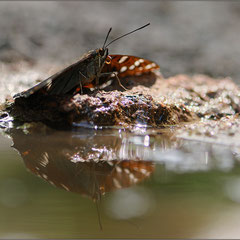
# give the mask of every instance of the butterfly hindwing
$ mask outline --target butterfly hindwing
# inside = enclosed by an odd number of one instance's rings
[[[128,76],[136,76],[151,72],[154,70],[157,70],[161,68],[155,63],[149,60],[134,56],[124,55],[109,55],[111,59],[111,61],[107,64],[106,62],[102,70],[102,73],[107,72],[117,72],[119,78],[125,77]]]

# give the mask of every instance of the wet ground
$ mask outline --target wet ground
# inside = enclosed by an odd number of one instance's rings
[[[4,100],[42,80],[69,63],[74,62],[82,53],[102,45],[103,40],[109,27],[113,27],[115,36],[151,21],[151,27],[111,46],[112,53],[132,54],[148,58],[157,62],[161,67],[162,75],[169,78],[158,89],[156,85],[151,93],[156,92],[154,98],[167,104],[174,104],[177,108],[183,103],[195,116],[189,121],[168,122],[168,126],[155,128],[141,124],[136,124],[130,129],[120,127],[76,126],[70,131],[57,131],[40,123],[17,125],[6,115],[1,115],[0,156],[0,238],[5,239],[74,238],[239,238],[240,199],[239,102],[240,96],[238,86],[234,84],[239,82],[239,30],[238,26],[239,4],[223,2],[219,3],[209,2],[133,2],[124,3],[96,2],[48,2],[44,3],[36,2],[23,3],[19,2],[0,2],[0,26],[1,30],[0,45],[1,72],[0,87],[1,109],[4,109]],[[174,75],[179,74],[204,73],[213,77],[204,76]],[[156,95],[160,88],[165,93],[157,99]]]

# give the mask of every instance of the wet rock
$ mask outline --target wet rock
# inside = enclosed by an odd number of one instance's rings
[[[127,127],[139,124],[155,127],[159,127],[178,124],[181,122],[187,122],[196,120],[201,118],[217,120],[227,116],[233,116],[239,112],[240,91],[237,85],[229,78],[221,79],[215,79],[202,75],[189,76],[185,75],[178,75],[167,79],[158,78],[152,86],[146,87],[141,85],[135,86],[130,90],[122,92],[117,90],[112,91],[99,91],[89,94],[69,96],[42,96],[39,94],[35,94],[27,98],[22,97],[16,99],[14,103],[8,108],[9,113],[17,120],[21,122],[42,122],[50,126],[57,127],[65,127],[80,126],[83,124],[102,126],[120,126]]]
[[[38,96],[33,96],[29,98],[22,98],[16,99],[15,103],[9,109],[11,115],[13,115],[16,120],[23,122],[37,122],[39,121],[51,126],[65,127],[76,126],[84,123],[101,126],[122,126],[126,127],[132,125],[140,124],[152,126],[161,126],[165,124],[176,124],[183,120],[188,121],[192,119],[193,117],[189,111],[184,108],[184,106],[177,106],[165,104],[155,99],[150,94],[144,94],[139,91],[133,91],[124,92],[116,91],[107,92],[101,91],[91,95],[82,95],[78,94],[72,97],[62,96],[46,96],[42,98]]]
[[[212,143],[217,144],[221,144],[227,146],[236,146],[239,148],[240,125],[240,119],[238,114],[230,116],[223,117],[218,120],[209,120],[205,119],[199,122],[192,123],[186,124],[182,126],[176,132],[176,137],[181,139],[194,140]]]

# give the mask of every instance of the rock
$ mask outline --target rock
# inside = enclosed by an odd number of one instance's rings
[[[70,128],[74,126],[90,125],[105,126],[117,126],[130,127],[138,124],[156,127],[162,127],[168,125],[174,125],[183,122],[188,122],[202,118],[207,119],[220,119],[223,117],[239,113],[240,90],[236,84],[229,78],[221,79],[215,79],[202,75],[196,75],[191,77],[186,75],[178,75],[167,79],[157,78],[155,82],[152,86],[146,87],[141,85],[135,86],[130,90],[122,92],[118,90],[110,91],[99,91],[89,94],[76,94],[73,96],[43,96],[39,94],[34,94],[27,98],[21,97],[15,99],[15,102],[8,107],[8,112],[17,120],[21,122],[42,122],[50,126],[57,128]]]

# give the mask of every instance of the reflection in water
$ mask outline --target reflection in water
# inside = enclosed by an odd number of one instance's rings
[[[105,193],[116,189],[125,188],[138,183],[149,177],[154,172],[155,164],[161,164],[168,171],[174,171],[179,173],[197,171],[206,171],[210,169],[220,169],[226,171],[231,170],[236,162],[237,153],[227,146],[215,145],[193,141],[184,141],[174,138],[174,135],[170,133],[156,132],[149,130],[139,131],[139,134],[113,129],[98,130],[82,128],[77,131],[68,132],[66,131],[56,131],[37,124],[30,128],[12,129],[8,130],[14,142],[14,148],[18,150],[22,157],[27,168],[37,175],[43,178],[53,185],[66,190],[86,195],[93,199],[97,199]]]
[[[102,194],[121,188],[125,188],[138,183],[150,176],[154,169],[154,163],[149,161],[149,153],[156,147],[156,143],[151,143],[148,135],[144,136],[127,136],[125,132],[119,133],[119,131],[97,131],[86,129],[81,129],[81,132],[63,132],[47,129],[40,131],[37,129],[11,129],[10,134],[14,143],[14,148],[18,150],[22,157],[27,168],[37,175],[43,178],[53,185],[66,190],[86,195],[94,199],[98,199]],[[165,148],[168,141],[166,138],[162,143]]]

